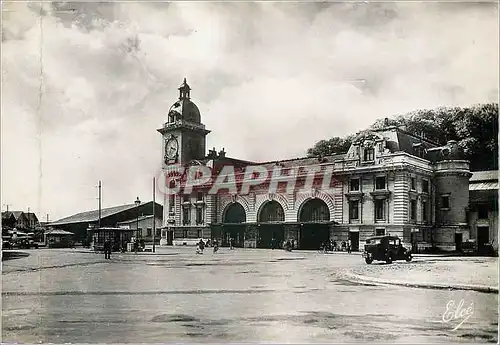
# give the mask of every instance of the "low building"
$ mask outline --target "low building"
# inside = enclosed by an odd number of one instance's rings
[[[117,227],[126,229],[135,230],[139,231],[134,231],[134,235],[143,240],[147,243],[153,243],[153,215],[148,215],[144,216],[141,216],[137,218],[131,219],[117,223]],[[156,231],[155,238],[155,243],[158,244],[160,243],[161,233],[162,219],[161,215],[155,216],[154,227]]]
[[[104,251],[104,242],[109,241],[111,244],[112,251],[130,250],[129,246],[133,241],[135,230],[127,228],[111,227],[102,227],[100,228],[89,228],[88,230],[91,240],[90,247],[96,251]]]
[[[498,252],[498,191],[499,187],[498,180],[498,171],[481,171],[479,172],[473,172],[469,182],[469,199],[468,222],[470,226],[470,234],[471,239],[475,240],[479,254],[488,252],[490,247]]]
[[[58,229],[53,229],[51,230],[47,230],[44,234],[44,242],[48,248],[68,248],[73,247],[74,243],[74,233]]]
[[[100,210],[94,210],[80,213],[54,221],[48,224],[50,227],[71,232],[75,234],[75,241],[83,243],[87,245],[90,244],[91,237],[87,230],[90,228],[95,228],[99,226],[104,227],[116,227],[119,222],[126,221],[153,214],[153,202],[151,201],[137,205],[133,203],[124,205],[106,208]],[[155,213],[161,217],[163,210],[163,206],[155,202]],[[100,213],[100,222],[99,220]]]
[[[2,214],[2,222],[3,226],[7,226],[7,227],[20,229],[27,230],[32,229],[39,225],[38,219],[34,213],[30,213],[21,211],[3,211]]]

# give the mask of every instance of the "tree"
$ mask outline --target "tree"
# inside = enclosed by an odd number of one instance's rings
[[[396,126],[410,133],[424,137],[442,146],[449,140],[457,140],[460,147],[464,150],[465,158],[469,160],[471,171],[488,170],[498,170],[498,103],[487,103],[464,108],[458,107],[442,107],[434,109],[424,109],[416,110],[406,114],[400,114],[390,119],[378,119],[367,130],[381,129],[390,126]],[[344,138],[337,137],[320,141],[307,151],[309,156],[324,156],[337,153],[343,153],[347,152],[353,140],[359,133],[355,135],[350,135]]]
[[[310,157],[314,157],[316,156],[321,157],[329,155],[338,154],[347,152],[351,144],[354,137],[352,135],[344,138],[334,137],[328,140],[321,140],[314,145],[314,147],[308,149],[306,154]]]

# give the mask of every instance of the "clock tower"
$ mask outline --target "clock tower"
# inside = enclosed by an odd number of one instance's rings
[[[201,118],[199,109],[191,100],[190,94],[191,89],[184,78],[182,85],[178,88],[179,92],[179,99],[169,108],[166,121],[158,131],[162,136],[162,169],[167,175],[171,167],[173,171],[178,165],[184,166],[194,160],[203,160],[206,156],[206,136],[209,132],[201,122]],[[160,245],[171,245],[174,238],[174,229],[181,225],[181,213],[187,211],[180,206],[185,197],[178,195],[170,195],[165,189],[164,199],[162,235],[161,236]],[[185,218],[183,220],[183,226],[187,226]],[[170,186],[165,186],[166,189]]]
[[[201,122],[201,118],[199,109],[191,100],[190,94],[191,89],[184,78],[183,84],[179,87],[179,98],[170,108],[167,114],[167,119],[162,128],[157,130],[163,135],[162,165],[164,169],[173,164],[178,165],[184,165],[193,160],[203,160],[206,156],[206,136],[209,132]]]

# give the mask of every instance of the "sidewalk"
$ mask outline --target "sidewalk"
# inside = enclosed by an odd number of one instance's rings
[[[484,257],[441,257],[419,256],[409,263],[402,261],[397,261],[389,265],[376,262],[344,271],[344,277],[350,280],[359,282],[383,284],[397,285],[409,287],[440,289],[446,289],[469,290],[491,293],[498,293],[498,262],[497,258]]]

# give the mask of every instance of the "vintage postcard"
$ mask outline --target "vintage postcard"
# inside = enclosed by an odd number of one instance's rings
[[[119,1],[97,2],[2,1],[1,178],[2,228],[2,343],[217,343],[498,343],[498,186],[499,1],[351,1],[339,2]]]

